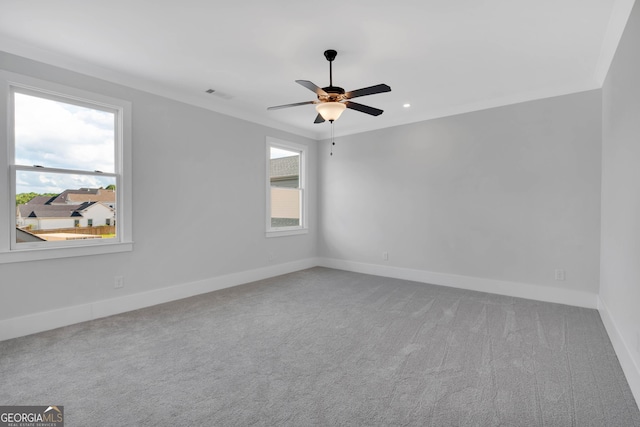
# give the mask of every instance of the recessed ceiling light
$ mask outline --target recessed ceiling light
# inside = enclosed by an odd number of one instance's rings
[[[406,104],[403,104],[404,109],[405,108],[408,108],[412,105],[408,103],[404,103]]]

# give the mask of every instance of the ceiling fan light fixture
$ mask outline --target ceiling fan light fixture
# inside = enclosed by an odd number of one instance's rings
[[[319,114],[327,121],[334,121],[338,119],[342,113],[346,108],[346,104],[339,102],[324,102],[316,105],[316,109]]]

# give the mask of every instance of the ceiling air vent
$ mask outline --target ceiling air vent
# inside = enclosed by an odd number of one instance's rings
[[[223,99],[228,100],[232,99],[234,97],[230,95],[222,92],[220,92],[210,88],[205,91],[208,94],[212,94]]]

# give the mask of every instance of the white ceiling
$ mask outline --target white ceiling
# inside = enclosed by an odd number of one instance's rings
[[[267,112],[269,106],[312,100],[316,95],[293,81],[297,79],[309,80],[322,87],[329,85],[329,65],[322,53],[328,48],[339,51],[333,66],[334,85],[350,90],[386,82],[393,92],[359,98],[355,101],[385,110],[376,118],[348,109],[335,124],[335,135],[342,135],[507,104],[601,87],[634,0],[327,0],[321,2],[276,0],[196,0],[166,1],[120,0],[98,1],[76,0],[0,0],[0,50],[53,64],[313,138],[324,138],[330,134],[330,124],[313,124],[316,113],[312,105]],[[204,92],[211,87],[217,91],[213,96]]]

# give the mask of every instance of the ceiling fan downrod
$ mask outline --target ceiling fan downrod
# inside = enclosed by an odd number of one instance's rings
[[[335,58],[337,55],[337,51],[333,50],[326,50],[324,53],[325,58],[329,61],[330,65],[330,83],[329,87],[333,87],[332,78],[332,63]]]

